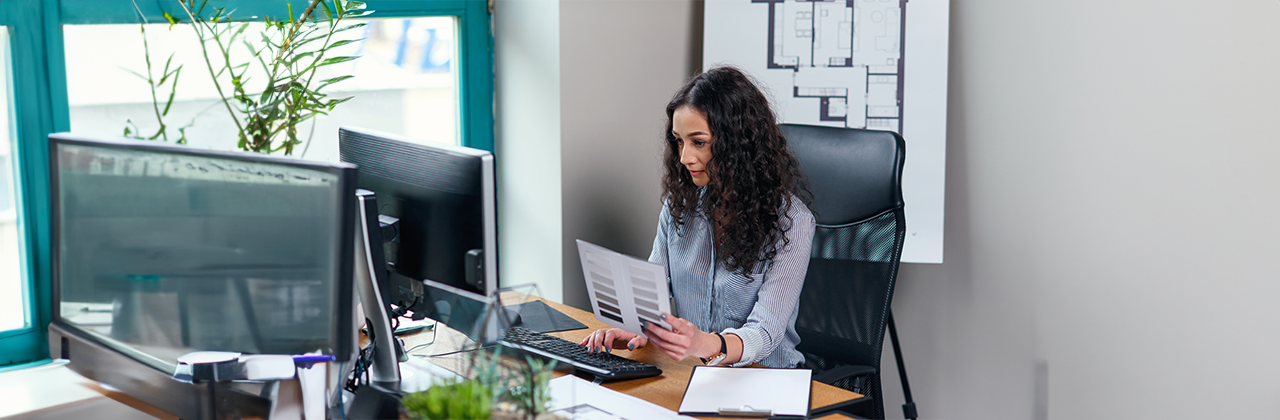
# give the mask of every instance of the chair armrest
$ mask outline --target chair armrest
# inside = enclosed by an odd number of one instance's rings
[[[870,366],[854,365],[845,365],[821,372],[812,376],[812,380],[827,384],[831,384],[842,379],[860,376],[869,375],[876,373],[876,369]]]

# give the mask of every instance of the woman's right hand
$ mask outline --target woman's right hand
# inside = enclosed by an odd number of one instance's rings
[[[644,347],[648,342],[647,337],[616,328],[596,330],[589,335],[579,344],[588,348],[588,351],[593,353],[613,349],[624,349],[635,350]]]

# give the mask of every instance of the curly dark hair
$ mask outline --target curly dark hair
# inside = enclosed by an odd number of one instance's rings
[[[747,75],[733,67],[716,67],[694,77],[677,92],[666,107],[667,122],[665,136],[667,144],[664,155],[663,197],[679,232],[685,223],[685,216],[700,213],[712,221],[717,261],[733,273],[748,274],[758,263],[773,259],[779,251],[779,238],[784,246],[790,244],[784,234],[790,226],[789,211],[793,195],[807,202],[809,195],[802,186],[803,176],[771,109],[768,100]],[[702,198],[689,172],[681,163],[679,144],[673,133],[672,117],[676,110],[687,105],[705,117],[711,132],[711,158],[706,168],[710,181]]]

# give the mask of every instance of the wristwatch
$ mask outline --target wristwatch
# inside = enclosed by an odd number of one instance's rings
[[[718,353],[714,355],[709,359],[704,359],[707,366],[716,366],[720,364],[727,356],[727,347],[726,342],[723,336],[719,333],[714,333],[720,340],[721,345]]]

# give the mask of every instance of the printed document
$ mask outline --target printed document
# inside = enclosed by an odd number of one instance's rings
[[[578,248],[593,312],[598,320],[612,326],[634,333],[643,335],[641,320],[658,325],[670,331],[671,326],[660,318],[661,313],[671,313],[667,275],[665,266],[625,255],[582,240],[577,240]]]
[[[551,403],[550,412],[575,420],[659,420],[692,419],[691,417],[682,416],[668,409],[632,396],[615,391],[571,375],[549,380]]]

